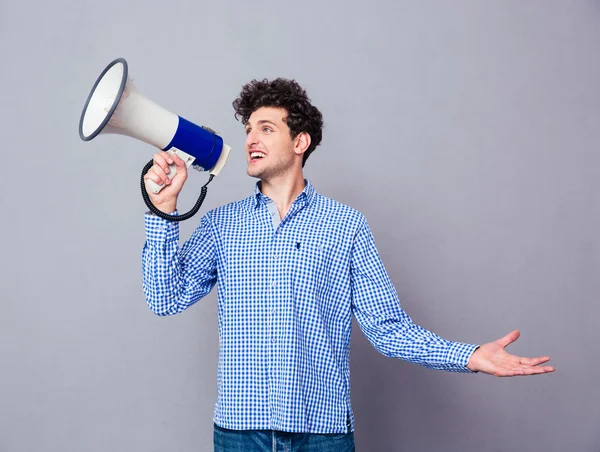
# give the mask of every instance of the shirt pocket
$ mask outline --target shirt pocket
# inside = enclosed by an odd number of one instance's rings
[[[314,289],[321,287],[326,282],[326,278],[330,264],[332,245],[328,243],[319,241],[305,243],[297,242],[293,243],[292,256],[292,278],[295,285],[306,285]]]

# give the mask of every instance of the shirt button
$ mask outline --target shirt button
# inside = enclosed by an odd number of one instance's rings
[[[274,280],[272,283],[273,288],[274,287],[276,286],[276,282]]]
[[[277,260],[278,258],[278,256],[276,255],[274,255],[274,259]]]
[[[273,314],[277,313],[276,312],[276,308],[273,308],[272,311]]]
[[[272,343],[275,343],[276,342],[276,338],[274,336],[271,340]]]

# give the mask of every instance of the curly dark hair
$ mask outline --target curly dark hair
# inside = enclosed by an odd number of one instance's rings
[[[310,155],[320,143],[322,139],[323,120],[321,112],[311,104],[306,92],[296,81],[282,78],[278,78],[271,81],[264,79],[260,81],[254,80],[243,86],[238,98],[233,101],[236,120],[241,119],[242,125],[246,124],[253,112],[262,107],[276,107],[283,108],[287,111],[288,115],[284,120],[289,127],[292,140],[301,132],[307,132],[311,138],[311,143],[303,156],[302,167]]]

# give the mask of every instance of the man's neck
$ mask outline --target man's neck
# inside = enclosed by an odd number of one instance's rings
[[[262,193],[273,201],[277,206],[281,219],[283,219],[289,210],[291,205],[305,188],[304,178],[301,171],[291,177],[288,175],[268,180],[261,180],[260,188]]]

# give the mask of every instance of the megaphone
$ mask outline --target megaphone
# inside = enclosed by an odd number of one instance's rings
[[[135,138],[170,153],[176,153],[187,165],[199,171],[208,171],[212,177],[218,175],[226,163],[231,152],[231,148],[223,142],[222,138],[210,128],[197,125],[169,111],[140,94],[129,75],[128,65],[125,59],[117,58],[106,67],[97,79],[90,92],[82,112],[79,125],[79,136],[84,141],[89,141],[101,134],[120,134]],[[148,179],[147,184],[155,194],[164,187]],[[176,173],[176,166],[172,164],[168,175],[171,179]],[[142,186],[142,192],[147,196],[145,191]]]

